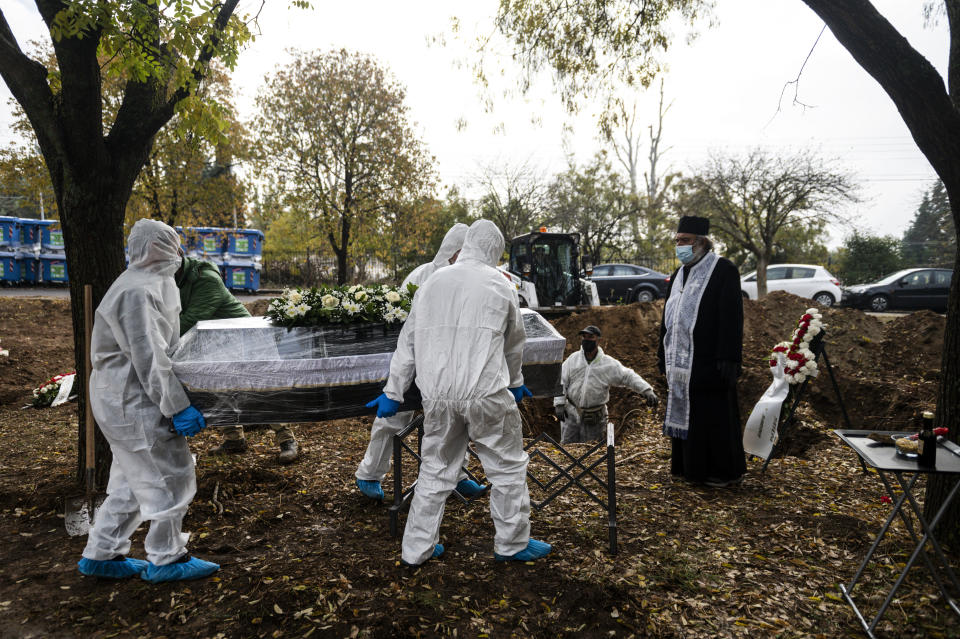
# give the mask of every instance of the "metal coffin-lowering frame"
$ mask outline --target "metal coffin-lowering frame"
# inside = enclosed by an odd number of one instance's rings
[[[532,461],[536,459],[541,460],[554,471],[547,480],[541,480],[528,469],[527,479],[548,494],[541,500],[530,499],[532,508],[539,511],[545,508],[558,497],[571,488],[576,487],[607,512],[609,548],[611,554],[617,554],[616,484],[614,426],[608,422],[606,442],[600,441],[590,446],[585,452],[574,454],[547,434],[542,433],[528,442],[524,447]],[[421,459],[421,447],[423,432],[423,415],[421,414],[393,437],[393,503],[389,508],[389,525],[391,536],[399,536],[399,513],[408,506],[415,490],[415,482],[408,487],[404,488],[403,469],[403,458],[405,453],[414,459],[418,469]],[[558,450],[563,461],[558,463],[538,448],[542,443]],[[466,505],[477,498],[468,498],[453,490],[452,495]],[[413,431],[417,432],[416,451],[406,440]],[[601,479],[595,471],[606,463],[606,480]],[[599,495],[585,482],[588,479],[596,483]],[[465,469],[469,479],[477,479],[469,470]],[[468,447],[470,454],[477,457],[475,452]],[[606,492],[606,500],[601,496]]]

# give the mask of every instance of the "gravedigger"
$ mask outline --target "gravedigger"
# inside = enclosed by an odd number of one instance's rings
[[[592,273],[592,261],[590,256],[580,256],[580,235],[576,233],[561,233],[549,232],[545,226],[535,231],[515,237],[509,243],[509,260],[499,268],[517,289],[521,306],[531,308],[545,315],[565,314],[591,306],[599,306],[599,298],[596,286],[589,278]]]

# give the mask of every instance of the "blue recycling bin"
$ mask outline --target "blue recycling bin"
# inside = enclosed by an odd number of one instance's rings
[[[15,252],[2,251],[0,254],[0,281],[5,282],[18,282],[20,278],[19,264],[18,266]]]
[[[48,254],[45,253],[40,255],[41,278],[44,283],[68,283],[68,278],[67,265],[65,255],[56,253]]]
[[[226,252],[233,256],[255,256],[262,255],[264,235],[261,231],[254,229],[233,229],[227,237],[227,247]]]
[[[23,284],[34,284],[38,283],[41,270],[40,267],[40,260],[34,255],[30,253],[20,252],[16,257],[19,273],[19,281]]]
[[[47,221],[37,219],[19,218],[19,243],[22,248],[37,247],[41,244],[41,228],[50,221]]]
[[[224,262],[222,272],[223,272],[226,285],[229,289],[236,290],[244,290],[252,292],[257,291],[260,285],[260,276],[258,264],[251,260],[231,260]]]
[[[15,217],[0,216],[0,247],[4,247],[8,249],[19,246],[20,242],[20,219]]]
[[[195,233],[195,240],[192,247],[192,251],[196,254],[206,257],[223,255],[225,244],[224,240],[226,233],[224,229],[208,227],[198,227],[191,230]]]
[[[50,220],[45,220],[41,222],[41,249],[45,252],[60,252],[64,251],[64,243],[62,230],[58,221]]]

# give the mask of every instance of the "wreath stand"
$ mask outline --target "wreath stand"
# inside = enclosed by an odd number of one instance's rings
[[[818,362],[822,358],[843,416],[845,428],[849,429],[853,428],[826,350],[825,331],[822,331],[811,340],[810,349],[814,354],[814,361]],[[793,393],[793,401],[786,415],[781,421],[778,427],[778,440],[773,449],[761,468],[761,472],[765,472],[770,462],[782,448],[789,432],[788,427],[801,400],[811,378],[807,377]],[[860,459],[861,467],[865,475],[867,471],[864,461]]]

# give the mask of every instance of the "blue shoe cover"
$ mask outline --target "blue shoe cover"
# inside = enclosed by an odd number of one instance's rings
[[[530,538],[527,547],[523,550],[511,556],[500,555],[495,553],[494,557],[496,561],[523,561],[521,562],[533,561],[544,557],[551,552],[552,548],[550,544]]]
[[[486,484],[482,486],[476,482],[470,479],[464,479],[457,483],[456,490],[462,495],[468,497],[473,497],[482,494],[487,488]]]
[[[441,544],[435,544],[434,550],[430,558],[431,559],[440,557],[444,553],[445,547]],[[405,566],[416,567],[423,564],[409,564],[401,559],[401,563]]]
[[[169,564],[159,566],[149,563],[141,575],[142,579],[151,583],[156,583],[197,579],[209,576],[219,570],[220,565],[191,557],[188,561]]]
[[[362,494],[369,498],[377,500],[384,500],[384,494],[379,481],[373,480],[362,480],[356,479],[356,485]]]
[[[94,560],[86,558],[82,558],[77,565],[80,573],[86,576],[113,579],[120,579],[132,577],[141,573],[147,567],[148,562],[142,560],[127,558],[121,558],[110,560]]]

